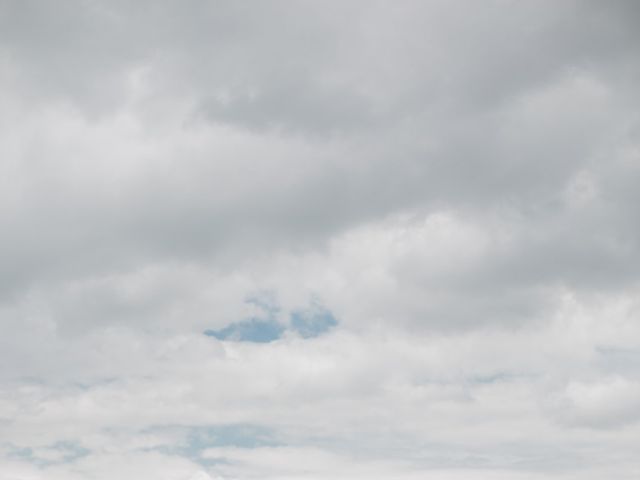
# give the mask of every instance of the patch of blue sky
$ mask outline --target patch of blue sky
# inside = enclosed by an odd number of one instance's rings
[[[469,376],[466,380],[471,383],[482,384],[490,384],[504,382],[509,381],[514,379],[516,377],[514,375],[506,372],[493,372],[495,373],[480,374]]]
[[[320,336],[335,327],[338,323],[332,312],[324,307],[317,301],[312,301],[308,307],[291,311],[286,326],[281,320],[281,309],[272,294],[264,294],[257,296],[251,297],[246,300],[247,303],[256,306],[261,310],[261,314],[238,322],[232,323],[221,329],[213,329],[205,330],[204,334],[221,340],[262,343],[269,343],[280,339],[287,330],[292,331],[304,338],[312,338]]]
[[[267,446],[280,446],[284,444],[277,440],[273,430],[263,426],[243,424],[230,424],[226,425],[215,425],[187,427],[157,427],[149,431],[161,431],[165,429],[171,430],[177,428],[181,430],[186,429],[184,439],[179,445],[158,447],[152,449],[168,454],[182,456],[205,466],[228,463],[224,458],[203,458],[202,453],[209,448],[222,447],[255,448]]]
[[[538,377],[536,374],[528,372],[520,372],[498,371],[497,372],[482,374],[472,375],[466,378],[466,381],[471,384],[484,384],[503,383],[516,381],[524,379],[534,379]]]
[[[311,338],[319,336],[334,328],[338,323],[332,312],[318,304],[314,304],[309,308],[300,310],[296,310],[291,313],[290,320],[291,329],[304,338]]]
[[[90,451],[73,442],[58,442],[42,448],[36,449],[25,447],[10,446],[8,456],[25,461],[37,466],[42,467],[58,464],[72,463],[76,460],[89,455]],[[43,450],[46,450],[48,453],[42,456]]]
[[[188,435],[188,443],[192,449],[202,449],[214,447],[226,447],[255,448],[265,446],[275,446],[279,444],[274,437],[274,432],[270,429],[266,427],[257,425],[238,424],[220,425],[213,426],[195,427],[191,429]]]
[[[278,317],[280,309],[273,293],[269,292],[262,292],[262,293],[249,297],[245,301],[246,303],[257,307],[261,311],[260,315],[243,320],[239,322],[233,323],[221,329],[215,330],[206,330],[203,334],[222,340],[241,341],[261,343],[269,343],[279,339],[285,331],[285,327],[278,321]]]
[[[266,319],[252,318],[247,320],[231,324],[219,330],[206,330],[203,334],[222,340],[243,341],[261,343],[268,343],[280,339],[285,330],[284,326],[273,319]]]

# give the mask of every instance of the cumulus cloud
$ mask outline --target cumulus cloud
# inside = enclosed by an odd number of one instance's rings
[[[198,1],[0,1],[0,433],[0,479],[309,479],[364,478],[513,479],[635,478],[640,467],[635,449],[640,421],[640,343],[639,302],[640,225],[636,211],[640,173],[638,9],[634,2],[552,1],[367,1],[323,2],[276,0],[248,4]]]

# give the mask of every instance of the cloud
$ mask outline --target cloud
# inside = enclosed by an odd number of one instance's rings
[[[0,326],[0,477],[14,479],[159,478],[175,479],[482,478],[626,478],[638,471],[638,275],[640,225],[637,219],[639,168],[637,6],[632,2],[424,2],[322,2],[278,0],[256,4],[156,1],[120,2],[66,0],[54,3],[0,0]]]
[[[557,420],[573,426],[587,426],[597,428],[608,428],[628,425],[640,419],[640,392],[638,383],[622,377],[615,377],[602,379],[594,382],[572,381],[555,397],[553,406]]]

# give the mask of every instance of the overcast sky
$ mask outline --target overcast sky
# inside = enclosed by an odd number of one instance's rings
[[[164,0],[0,0],[0,480],[619,480],[640,478],[640,5],[635,0],[288,0],[248,1]]]

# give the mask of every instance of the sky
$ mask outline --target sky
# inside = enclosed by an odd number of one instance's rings
[[[640,477],[640,3],[630,0],[326,0],[209,1],[205,0],[0,0],[0,480],[622,480]]]

